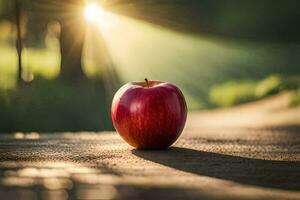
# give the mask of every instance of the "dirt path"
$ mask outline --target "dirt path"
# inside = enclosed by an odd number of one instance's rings
[[[299,109],[277,109],[279,103],[273,102],[286,97],[283,95],[271,100],[257,103],[256,107],[252,104],[231,110],[197,113],[190,114],[187,126],[182,136],[174,146],[166,151],[137,151],[125,144],[115,132],[95,133],[82,132],[78,133],[43,134],[35,133],[27,134],[19,133],[0,136],[0,199],[117,199],[273,199],[300,199],[300,131],[295,119],[292,123],[283,122],[275,117],[277,112],[284,112],[289,116],[295,115]],[[274,119],[266,119],[273,115]],[[235,123],[228,119],[236,119]]]

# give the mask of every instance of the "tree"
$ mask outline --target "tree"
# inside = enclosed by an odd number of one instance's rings
[[[85,37],[86,25],[82,16],[82,12],[84,1],[82,0],[66,0],[62,1],[58,0],[27,0],[21,5],[19,0],[16,0],[16,7],[19,11],[20,5],[25,11],[27,16],[30,20],[27,26],[28,31],[26,37],[36,46],[44,46],[39,44],[44,42],[45,29],[48,22],[55,20],[59,22],[61,26],[60,40],[61,68],[60,78],[67,81],[72,82],[83,79],[84,75],[81,62],[83,46]]]
[[[16,45],[18,57],[18,68],[17,79],[19,83],[22,79],[22,52],[23,46],[22,41],[21,24],[21,5],[19,0],[15,0],[15,17],[17,33],[16,41]]]
[[[86,25],[81,15],[81,11],[83,7],[83,0],[65,0],[66,6],[61,10],[62,14],[69,14],[70,17],[63,17],[59,20],[61,25],[60,46],[61,44],[61,73],[60,75],[62,79],[70,81],[74,81],[83,79],[84,75],[82,68],[81,62],[82,58],[82,53],[85,36],[86,29]]]

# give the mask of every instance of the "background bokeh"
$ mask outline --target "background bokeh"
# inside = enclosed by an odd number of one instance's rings
[[[131,81],[141,80],[145,78],[162,80],[174,83],[183,90],[190,111],[226,107],[257,100],[287,90],[293,93],[290,103],[291,107],[299,105],[300,99],[300,13],[300,2],[296,0],[262,0],[228,1],[216,0],[126,0],[94,1],[72,0],[62,1],[32,0],[16,1],[1,0],[0,8],[0,132],[31,131],[45,131],[111,130],[110,105],[113,95],[122,84]],[[16,48],[17,34],[18,30],[16,24],[18,14],[20,21],[19,30],[23,46],[22,55],[22,70],[18,78],[18,56]],[[85,14],[86,8],[91,5],[99,6],[91,20],[86,20]]]

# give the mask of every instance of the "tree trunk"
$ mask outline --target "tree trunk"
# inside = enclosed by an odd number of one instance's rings
[[[17,52],[18,58],[18,67],[17,78],[17,82],[20,83],[22,82],[22,52],[23,46],[22,41],[21,24],[21,7],[20,2],[19,0],[15,0],[15,10],[16,26],[17,30],[16,45]]]
[[[61,68],[60,77],[64,80],[71,82],[81,81],[84,77],[84,74],[82,68],[81,62],[83,46],[84,42],[86,29],[86,25],[83,18],[80,14],[82,12],[83,4],[83,0],[66,0],[63,2],[68,2],[69,6],[65,6],[63,13],[67,14],[69,15],[60,20],[61,26],[60,47],[61,45]]]

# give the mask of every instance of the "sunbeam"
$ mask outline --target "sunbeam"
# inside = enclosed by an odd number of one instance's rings
[[[277,66],[280,60],[284,60],[282,52],[275,51],[273,45],[263,44],[238,40],[226,40],[222,38],[202,36],[182,33],[171,30],[163,27],[139,20],[112,13],[94,4],[86,7],[86,19],[93,22],[92,25],[97,26],[100,31],[92,36],[97,37],[102,37],[116,71],[123,81],[136,80],[142,80],[146,77],[174,82],[182,88],[189,102],[189,108],[196,109],[201,108],[204,104],[199,100],[207,97],[207,93],[213,84],[224,81],[228,78],[247,78],[247,74],[261,73],[256,76],[264,77],[264,71],[256,71],[257,67]],[[91,46],[95,46],[99,39],[93,38]],[[93,58],[95,60],[99,59],[101,53],[97,53]],[[283,52],[292,50],[288,48],[280,48]],[[274,54],[279,55],[274,58]]]

